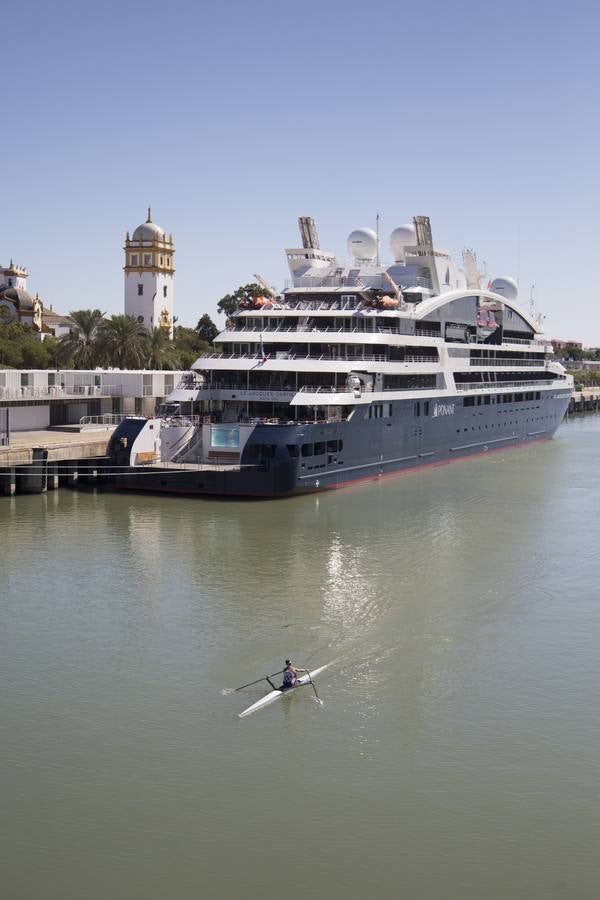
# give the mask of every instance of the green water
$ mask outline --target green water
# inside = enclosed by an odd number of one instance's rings
[[[600,889],[600,555],[598,544],[600,417],[564,424],[553,441],[323,495],[271,502],[227,502],[148,496],[61,492],[0,499],[0,600],[1,754],[0,884],[6,900],[67,900],[224,898],[482,900],[574,898],[596,900]],[[243,721],[236,714],[264,693],[260,686],[234,695],[222,691],[279,668],[288,654],[299,664],[334,663],[317,681],[323,708],[306,688]]]

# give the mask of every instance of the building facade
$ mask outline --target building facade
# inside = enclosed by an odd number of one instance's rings
[[[9,266],[0,268],[0,321],[11,322],[17,322],[31,328],[35,336],[41,340],[49,334],[59,337],[69,332],[73,327],[73,321],[68,317],[59,315],[53,311],[51,307],[47,308],[37,294],[33,297],[27,290],[27,283],[28,273],[25,267],[15,265],[11,259]]]
[[[172,235],[166,235],[162,228],[152,221],[151,210],[149,207],[147,221],[138,226],[130,237],[128,231],[125,239],[124,292],[124,311],[141,323],[150,331],[157,327],[163,328],[171,340],[173,335],[174,283],[174,248]]]
[[[176,388],[190,374],[184,371],[100,369],[82,370],[32,370],[0,369],[0,411],[9,409],[11,431],[39,430],[54,426],[78,424],[83,416],[126,415],[152,416],[158,404]]]

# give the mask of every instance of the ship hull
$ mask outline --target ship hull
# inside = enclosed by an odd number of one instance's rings
[[[257,424],[241,456],[241,466],[192,467],[187,469],[123,467],[121,473],[109,479],[110,488],[124,490],[228,497],[282,497],[334,489],[400,474],[415,469],[441,465],[457,460],[552,438],[564,415],[570,399],[570,390],[541,391],[534,399],[502,402],[502,395],[490,397],[486,405],[484,396],[467,399],[463,396],[441,400],[393,400],[390,416],[373,417],[380,409],[387,410],[387,404],[374,404],[357,407],[349,421],[284,425]],[[113,459],[113,463],[122,464],[123,460]]]

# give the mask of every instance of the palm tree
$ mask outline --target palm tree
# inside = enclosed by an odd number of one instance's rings
[[[104,363],[118,368],[140,369],[145,366],[148,356],[149,335],[143,324],[137,321],[133,316],[125,315],[112,315],[110,319],[104,321],[98,335],[101,352]]]
[[[176,348],[163,328],[155,327],[149,336],[147,365],[150,369],[175,369],[181,367],[181,362],[179,354]]]
[[[75,325],[72,331],[59,339],[58,346],[58,358],[65,362],[69,362],[77,368],[93,368],[99,361],[99,354],[98,337],[99,329],[104,319],[104,314],[98,309],[91,309],[73,311],[69,314]]]

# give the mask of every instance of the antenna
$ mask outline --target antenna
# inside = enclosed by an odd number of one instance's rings
[[[380,216],[378,212],[376,215],[376,225],[377,243],[377,247],[376,264],[379,268],[380,264]]]

